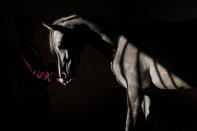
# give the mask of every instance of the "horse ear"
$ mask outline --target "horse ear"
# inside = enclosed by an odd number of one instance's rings
[[[42,25],[46,27],[47,29],[52,30],[53,29],[53,25],[47,24],[46,25],[43,21]]]
[[[42,23],[44,26],[50,30],[54,30],[61,31],[59,32],[65,33],[69,31],[69,29],[63,26],[59,25],[55,25]]]

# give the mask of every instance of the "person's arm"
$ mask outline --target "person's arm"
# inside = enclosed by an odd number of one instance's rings
[[[21,54],[21,57],[28,69],[32,74],[33,75],[38,79],[41,79],[46,81],[50,83],[50,82],[55,81],[57,77],[56,76],[54,72],[50,71],[46,68],[45,68],[38,62],[32,62],[32,59],[30,63],[27,58],[29,57],[25,56],[25,54]],[[33,64],[30,64],[31,63]]]

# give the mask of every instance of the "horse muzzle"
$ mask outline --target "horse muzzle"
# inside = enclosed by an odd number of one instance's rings
[[[65,73],[61,73],[61,77],[57,78],[58,83],[59,82],[65,86],[67,86],[72,80],[73,82],[74,74],[74,73],[66,75]]]
[[[65,80],[62,78],[57,78],[56,80],[65,86],[66,86],[74,79]]]

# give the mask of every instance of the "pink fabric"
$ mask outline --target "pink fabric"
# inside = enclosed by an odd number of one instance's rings
[[[53,72],[43,71],[38,70],[40,69],[33,69],[29,63],[27,61],[24,56],[24,54],[21,55],[21,56],[23,59],[27,67],[31,73],[35,76],[37,77],[35,78],[46,80],[50,83],[51,82],[51,78],[53,74]]]

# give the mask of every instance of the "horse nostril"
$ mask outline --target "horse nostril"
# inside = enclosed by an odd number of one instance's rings
[[[66,78],[66,74],[62,73],[61,76],[61,78],[65,79]]]

